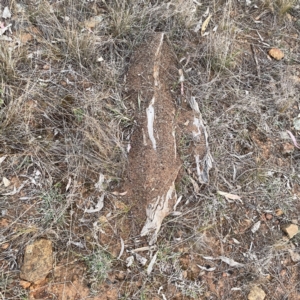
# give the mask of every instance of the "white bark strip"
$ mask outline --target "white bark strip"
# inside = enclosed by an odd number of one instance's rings
[[[173,130],[172,135],[174,139],[174,151],[175,161],[177,157],[177,148],[176,141],[175,130]]]
[[[161,53],[161,49],[163,42],[164,37],[164,33],[161,34],[160,42],[156,51],[155,56],[156,57]]]
[[[157,237],[157,233],[159,232],[163,219],[170,213],[169,204],[169,202],[174,196],[176,200],[176,194],[175,187],[174,183],[170,187],[166,194],[166,195],[159,196],[155,199],[152,199],[156,202],[152,204],[149,204],[146,210],[147,219],[145,224],[142,230],[141,235],[142,236],[148,235],[152,235],[150,242],[149,240],[149,245],[153,245],[156,241]]]
[[[155,115],[154,108],[155,98],[153,97],[148,108],[146,109],[147,121],[147,125],[149,137],[150,141],[151,140],[153,147],[154,150],[156,150],[156,141],[154,135],[154,121]]]

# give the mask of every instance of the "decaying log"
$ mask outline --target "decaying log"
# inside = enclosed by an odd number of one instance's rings
[[[128,166],[127,173],[123,188],[127,192],[125,201],[130,205],[136,225],[144,223],[143,229],[139,228],[141,236],[150,236],[149,244],[155,243],[158,232],[165,217],[170,214],[177,199],[175,187],[175,181],[182,164],[177,152],[176,135],[190,135],[193,142],[189,150],[194,160],[194,167],[199,183],[208,183],[208,173],[212,163],[207,140],[207,135],[197,103],[194,99],[190,100],[190,106],[184,105],[179,110],[175,103],[178,82],[179,78],[176,57],[172,54],[164,33],[154,34],[150,42],[140,47],[133,57],[131,66],[126,77],[127,95],[126,105],[134,110],[135,124],[131,138],[128,156]],[[133,231],[133,235],[138,233]]]

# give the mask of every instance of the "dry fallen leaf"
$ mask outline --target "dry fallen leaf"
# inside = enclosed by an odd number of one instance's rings
[[[216,270],[216,267],[209,267],[198,265],[197,265],[201,270],[205,270],[206,271],[211,272]]]
[[[134,261],[134,256],[130,256],[128,257],[127,257],[126,261],[126,265],[128,269],[133,263]]]
[[[232,267],[242,267],[245,265],[240,263],[239,263],[230,258],[224,257],[225,256],[220,256],[219,259],[220,259],[227,264]]]
[[[300,149],[300,144],[299,146],[294,135],[288,130],[287,131],[287,132],[290,136],[292,140],[295,147],[299,149]]]
[[[194,32],[198,32],[200,30],[202,23],[202,17],[198,22],[194,30]]]
[[[84,212],[87,213],[91,213],[98,212],[103,208],[104,204],[104,198],[105,194],[103,194],[99,197],[98,202],[95,207],[94,209],[85,209]]]
[[[7,156],[2,156],[4,157],[0,157],[0,166],[1,164],[1,163],[5,160]]]
[[[205,256],[201,256],[205,259],[208,260],[215,260],[219,259],[227,264],[232,267],[242,267],[245,265],[241,263],[239,263],[230,258],[224,257],[226,256],[221,256],[214,258],[215,257]]]
[[[201,29],[201,34],[203,37],[203,35],[206,30],[212,16],[213,15],[209,15],[203,23]]]
[[[27,182],[27,181],[21,185],[18,189],[14,186],[13,191],[6,193],[2,194],[2,196],[9,196],[17,194],[22,190]]]
[[[4,27],[1,27],[0,30],[0,35],[2,35],[13,25],[11,24],[8,25]]]
[[[127,194],[127,191],[123,192],[118,192],[116,191],[111,193],[116,196],[123,196]]]
[[[10,180],[9,180],[5,177],[3,177],[3,183],[5,187],[9,187],[11,183]]]
[[[100,172],[98,182],[94,185],[97,190],[102,191],[104,190],[104,187],[105,175],[101,173]]]
[[[156,252],[154,256],[152,258],[147,268],[147,275],[151,275],[150,274],[152,271],[155,261],[156,261],[158,252]]]
[[[255,223],[251,229],[252,233],[254,233],[260,228],[261,222],[262,221],[259,221]]]
[[[234,200],[238,200],[242,202],[240,196],[233,194],[232,194],[225,192],[221,191],[217,191],[218,194],[225,197],[228,201],[228,199]]]
[[[147,263],[147,259],[144,257],[136,253],[134,253],[135,255],[136,260],[143,266]]]
[[[7,19],[7,18],[11,18],[11,13],[8,7],[5,7],[2,14],[2,18]]]
[[[123,254],[125,247],[124,241],[120,236],[121,245],[121,249],[119,255],[117,259],[120,259]]]

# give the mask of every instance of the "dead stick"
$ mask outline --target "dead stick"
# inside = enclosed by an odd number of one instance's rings
[[[253,55],[256,65],[257,73],[257,75],[260,79],[260,66],[258,62],[257,55],[256,57],[255,49],[253,44],[251,44],[251,48],[253,53]]]

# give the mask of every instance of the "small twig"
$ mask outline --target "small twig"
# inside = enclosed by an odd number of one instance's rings
[[[259,65],[257,57],[255,51],[254,46],[255,45],[251,44],[251,48],[253,53],[253,55],[256,65],[257,73],[257,75],[260,79],[260,65]]]
[[[184,77],[182,69],[179,69],[179,77],[180,75],[179,81],[181,84],[181,96],[184,96],[184,87],[183,83],[184,81]]]
[[[295,137],[288,129],[287,132],[290,136],[292,140],[295,147],[299,149],[300,149],[300,147],[297,142]]]

